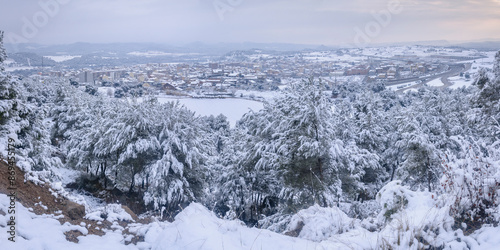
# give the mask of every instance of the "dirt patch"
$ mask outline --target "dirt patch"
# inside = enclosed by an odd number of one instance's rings
[[[25,173],[15,166],[16,176],[15,182],[17,189],[17,201],[27,208],[31,208],[33,213],[40,215],[44,214],[63,215],[65,217],[58,219],[62,225],[67,222],[71,224],[83,226],[87,228],[88,234],[101,236],[105,234],[104,229],[111,230],[112,223],[105,220],[100,222],[84,219],[85,212],[84,207],[69,200],[63,197],[57,197],[53,196],[50,190],[50,186],[46,184],[38,185],[30,181],[25,181],[24,177]],[[8,165],[4,162],[0,160],[0,193],[9,194],[8,188],[10,184],[7,178],[8,174]],[[78,231],[69,231],[65,233],[67,241],[78,242],[78,236],[83,235]],[[129,222],[118,222],[125,229],[123,233],[130,234],[127,229]],[[134,236],[132,243],[136,243],[144,239],[138,236]],[[135,220],[138,217],[128,208],[124,209],[132,215]],[[134,223],[139,223],[150,220],[139,219]]]
[[[106,187],[106,185],[102,184],[106,181],[94,175],[85,173],[84,173],[73,182],[68,184],[66,188],[82,191],[84,191],[108,203],[116,203],[121,204],[127,207],[132,214],[142,214],[147,212],[146,207],[143,201],[143,196],[138,192],[123,192],[116,188],[111,189]],[[112,181],[107,181],[108,183]]]
[[[25,173],[15,166],[16,176],[15,182],[17,190],[15,190],[17,195],[17,201],[24,205],[25,207],[33,209],[33,212],[39,215],[44,214],[61,214],[63,210],[63,206],[61,204],[65,199],[58,197],[54,197],[49,190],[48,185],[37,185],[30,181],[25,182],[24,177]],[[9,180],[7,179],[8,173],[8,167],[6,163],[0,160],[0,193],[9,194],[11,190],[8,190],[9,184]]]

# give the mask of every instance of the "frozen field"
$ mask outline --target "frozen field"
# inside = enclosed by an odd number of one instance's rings
[[[208,116],[212,115],[216,116],[222,114],[226,116],[232,127],[234,127],[237,121],[246,113],[251,110],[257,111],[263,108],[263,103],[256,101],[252,101],[250,100],[233,98],[227,99],[202,99],[182,98],[162,97],[158,97],[159,102],[163,103],[175,101],[178,101],[187,108],[195,112],[196,114],[204,116]]]
[[[468,87],[473,84],[473,80],[468,80],[463,77],[457,76],[453,77],[451,77],[450,76],[449,81],[453,83],[449,88],[456,89],[463,87]]]
[[[437,78],[439,79],[435,79],[427,83],[428,86],[437,87],[439,87],[444,86],[443,81],[442,83],[441,78]]]
[[[62,62],[70,60],[76,58],[80,58],[81,56],[77,55],[79,56],[65,55],[60,55],[56,56],[46,56],[44,57],[49,58],[55,61],[56,62]]]

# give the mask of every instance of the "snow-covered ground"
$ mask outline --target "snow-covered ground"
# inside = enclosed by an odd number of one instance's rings
[[[300,211],[292,217],[286,231],[294,230],[299,223],[303,226],[297,238],[275,233],[264,229],[250,228],[237,220],[226,220],[218,218],[201,204],[193,203],[176,216],[173,222],[154,221],[148,224],[135,223],[132,218],[119,204],[109,204],[86,214],[86,218],[90,220],[103,221],[100,212],[107,212],[107,220],[113,224],[112,229],[105,229],[105,236],[88,235],[90,224],[81,223],[77,226],[66,223],[62,225],[56,219],[63,215],[36,215],[20,204],[16,202],[15,243],[8,240],[10,228],[8,210],[10,199],[6,194],[0,194],[0,249],[169,249],[290,249],[379,249],[385,247],[401,249],[419,249],[424,246],[423,241],[449,249],[496,249],[500,242],[500,227],[485,226],[468,236],[464,235],[461,229],[452,230],[453,219],[449,215],[449,206],[443,204],[444,198],[427,191],[413,191],[402,185],[400,181],[393,181],[386,185],[377,195],[377,201],[382,209],[378,217],[361,220],[349,217],[337,207],[325,208],[314,206]],[[66,240],[64,232],[78,230],[84,235],[78,237],[78,243],[73,243]],[[125,245],[134,235],[143,237],[145,241],[135,244]],[[125,228],[117,222],[121,220],[131,221]],[[397,209],[401,204],[401,198],[406,200],[405,207]],[[380,230],[367,230],[378,228]]]
[[[8,196],[4,194],[0,194],[0,211],[4,212],[0,214],[0,249],[38,250],[53,249],[138,249],[137,247],[133,248],[123,245],[124,238],[119,230],[107,232],[105,236],[101,237],[94,235],[88,235],[88,230],[85,226],[79,225],[72,225],[68,223],[61,225],[54,215],[36,215],[20,204],[16,202],[15,223],[15,243],[7,239],[12,235],[8,232],[12,227],[7,225],[9,218],[6,214],[10,205],[10,200]],[[66,240],[64,232],[76,230],[87,236],[80,237],[80,241],[77,245]]]
[[[158,51],[154,51],[140,52],[135,51],[135,52],[126,53],[129,55],[138,56],[150,57],[161,56],[177,56],[194,55],[199,55],[199,53],[170,53]]]
[[[97,91],[100,95],[110,97],[114,97],[115,88],[113,87],[99,87]]]
[[[241,97],[246,99],[251,98],[256,98],[260,99],[271,100],[277,96],[280,95],[280,91],[266,91],[246,90],[238,90],[234,93],[236,97]],[[279,86],[280,89],[284,89],[289,87],[289,85],[283,85]]]
[[[68,55],[61,55],[57,56],[44,56],[51,59],[57,62],[62,62],[70,60],[75,58],[79,58],[82,56],[78,55],[76,56]]]
[[[441,80],[441,78],[437,78],[439,79],[435,79],[427,83],[428,86],[437,87],[445,86],[444,85],[444,84]]]
[[[0,194],[0,220],[0,249],[24,249],[28,250],[61,249],[156,249],[160,250],[191,249],[317,249],[321,244],[307,240],[285,236],[266,230],[245,227],[242,222],[218,219],[214,214],[200,204],[193,203],[182,211],[172,223],[156,221],[149,224],[129,224],[129,232],[144,236],[144,241],[137,244],[125,245],[125,241],[132,236],[124,233],[124,228],[118,224],[118,220],[133,220],[119,205],[109,205],[104,208],[108,215],[107,220],[113,223],[112,230],[105,230],[105,236],[88,235],[88,224],[72,225],[68,223],[61,225],[54,215],[36,215],[20,204],[16,202],[15,242],[8,241],[10,226],[6,226],[9,220],[7,215],[10,199],[6,194]],[[79,231],[84,235],[78,237],[79,243],[73,243],[66,240],[64,233],[73,230]],[[87,214],[88,219],[102,221],[97,211]]]
[[[5,71],[10,72],[12,72],[18,70],[30,70],[35,68],[33,67],[23,66],[20,66],[16,67],[5,67]]]
[[[234,127],[237,121],[240,120],[243,115],[251,110],[258,111],[263,108],[263,103],[256,101],[235,98],[221,99],[204,99],[182,98],[176,98],[163,96],[159,96],[158,99],[160,103],[164,103],[168,102],[177,101],[184,106],[199,115],[206,116],[214,115],[215,116],[222,114],[226,116],[232,127]]]
[[[449,88],[456,89],[463,87],[467,87],[472,85],[471,84],[473,83],[473,80],[469,79],[465,79],[464,77],[456,76],[454,77],[450,77],[448,80],[452,83],[454,84],[449,87]]]
[[[386,88],[394,91],[404,88],[408,87],[413,86],[419,83],[420,82],[414,81],[412,82],[400,84],[389,86],[386,87]]]
[[[405,90],[402,92],[406,93],[411,91],[415,92],[419,91],[418,90],[414,88],[410,88],[410,89]]]

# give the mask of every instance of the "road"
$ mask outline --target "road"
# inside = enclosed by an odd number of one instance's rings
[[[449,78],[457,75],[459,74],[451,74],[453,75],[443,76],[441,79],[442,83],[443,81],[444,86],[439,87],[441,88],[447,88],[454,84],[453,83],[449,81],[448,77]],[[459,71],[458,73],[467,71],[471,69],[471,63],[466,63],[468,64],[464,64],[463,70]]]
[[[442,88],[446,88],[452,85],[452,83],[447,79],[450,77],[456,76],[460,74],[460,72],[468,71],[471,67],[471,63],[466,63],[468,64],[459,64],[449,65],[450,69],[446,72],[434,75],[430,77],[423,77],[419,79],[423,81],[421,83],[397,90],[396,92],[402,93],[406,90],[413,88],[418,88],[429,82],[439,78],[441,78],[441,80],[444,84],[444,86],[439,87]]]

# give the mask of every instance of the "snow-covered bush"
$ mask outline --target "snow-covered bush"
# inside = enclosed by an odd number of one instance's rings
[[[107,206],[103,207],[100,208],[95,211],[86,214],[85,217],[87,219],[97,221],[101,221],[106,220],[110,222],[119,221],[134,221],[131,215],[125,211],[125,209],[119,204],[108,204]]]
[[[451,196],[450,213],[455,219],[457,227],[462,227],[463,222],[470,231],[478,229],[485,223],[498,223],[498,213],[500,181],[500,172],[498,168],[498,163],[491,158],[475,152],[470,145],[466,152],[465,158],[459,159],[452,155],[445,155],[443,160],[444,170],[444,174],[441,180],[441,184],[445,194]]]
[[[376,199],[379,203],[382,208],[382,212],[380,214],[384,216],[384,220],[392,220],[392,215],[405,209],[408,204],[409,200],[414,196],[414,192],[410,190],[405,186],[403,186],[401,180],[397,180],[389,183],[380,190],[376,196]]]
[[[317,204],[306,209],[300,210],[299,212],[292,216],[290,222],[287,227],[287,232],[291,232],[298,233],[297,237],[315,241],[323,241],[333,236],[347,232],[355,226],[359,221],[350,218],[342,211],[337,207],[321,207]]]
[[[377,195],[377,200],[383,208],[378,215],[378,224],[381,225],[379,231],[379,247],[393,249],[424,249],[428,247],[442,247],[449,243],[456,240],[455,233],[452,228],[453,223],[453,219],[449,214],[449,207],[445,206],[441,200],[437,198],[436,194],[428,191],[413,191],[408,187],[401,184],[401,181],[392,181],[382,188]]]

